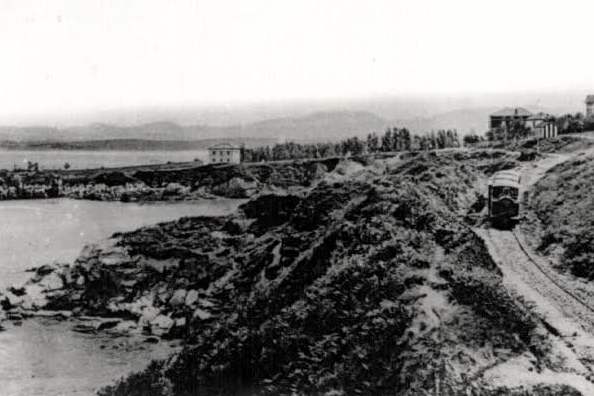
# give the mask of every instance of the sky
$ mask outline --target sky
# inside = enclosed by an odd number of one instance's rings
[[[210,1],[102,0],[0,0],[0,123],[33,115],[51,116],[121,108],[227,105],[262,102],[379,97],[457,97],[490,94],[594,90],[594,58],[591,19],[594,14],[594,2],[577,0],[558,1],[542,0],[374,0],[360,1],[338,0],[214,0]]]

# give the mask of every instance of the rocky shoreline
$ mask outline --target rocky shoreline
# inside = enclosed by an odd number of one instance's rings
[[[52,317],[59,320],[68,319],[75,323],[74,330],[82,332],[106,331],[115,335],[140,334],[155,340],[161,338],[183,338],[191,321],[209,321],[216,317],[216,306],[200,291],[186,288],[185,283],[174,290],[164,282],[158,282],[139,299],[134,295],[143,285],[142,278],[166,277],[169,267],[179,267],[181,259],[175,257],[162,261],[157,258],[134,254],[120,246],[122,235],[86,247],[73,264],[50,264],[30,270],[33,274],[25,284],[0,292],[0,320],[8,320],[17,325],[30,317]],[[84,183],[71,180],[67,183],[55,182],[43,175],[45,181],[54,186],[53,193],[26,197],[31,198],[63,197],[109,201],[147,201],[184,200],[223,197],[243,198],[271,191],[281,194],[291,201],[288,191],[299,191],[328,174],[338,163],[337,159],[318,161],[308,161],[248,166],[224,165],[186,169],[180,174],[181,170],[163,171],[137,171],[127,174],[119,172],[100,173],[89,178]],[[249,219],[199,218],[211,227],[238,227]],[[120,296],[107,302],[100,290],[111,288]],[[255,206],[244,208],[252,216],[257,215]],[[273,203],[265,196],[259,202]],[[189,252],[177,252],[180,258]],[[118,278],[117,286],[109,281]],[[30,191],[21,185],[20,191]],[[39,192],[41,184],[35,184]],[[36,175],[38,183],[41,174]],[[198,187],[193,189],[187,185]]]
[[[227,164],[196,166],[162,167],[137,167],[110,169],[59,171],[32,170],[28,171],[0,171],[0,200],[21,199],[41,199],[63,197],[79,199],[132,202],[182,200],[190,200],[219,197],[234,198],[249,198],[260,192],[271,192],[307,186],[327,173],[333,170],[340,160],[338,157],[329,159],[243,164]]]
[[[216,308],[199,290],[178,288],[172,291],[164,282],[157,283],[146,293],[139,298],[129,301],[125,297],[126,293],[132,293],[142,285],[143,273],[157,276],[167,270],[168,266],[180,264],[172,260],[168,262],[153,261],[134,269],[140,257],[134,257],[115,244],[113,239],[99,244],[87,246],[73,265],[63,264],[47,265],[34,269],[32,277],[20,287],[11,287],[0,294],[0,320],[7,320],[18,326],[25,319],[36,317],[50,317],[59,320],[72,320],[74,331],[86,333],[104,331],[115,336],[130,335],[142,335],[147,337],[147,341],[156,341],[163,339],[183,338],[187,333],[187,325],[190,320],[198,320],[207,321],[216,314]],[[115,291],[120,295],[107,301],[101,289],[113,287],[108,267],[117,267],[117,276],[121,277]]]

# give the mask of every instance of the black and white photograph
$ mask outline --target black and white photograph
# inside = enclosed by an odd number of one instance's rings
[[[585,0],[0,0],[0,396],[594,396],[594,1]]]

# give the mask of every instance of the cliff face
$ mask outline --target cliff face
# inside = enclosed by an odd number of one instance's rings
[[[89,246],[73,265],[43,270],[27,286],[4,299],[5,308],[19,306],[19,299],[31,301],[30,290],[42,294],[32,308],[110,317],[95,324],[95,329],[117,332],[136,331],[160,337],[184,338],[186,348],[166,362],[156,362],[144,371],[100,392],[104,395],[142,395],[231,394],[239,391],[278,394],[397,394],[420,395],[439,386],[443,394],[485,390],[480,374],[488,367],[520,353],[534,353],[537,360],[546,345],[536,334],[537,321],[519,301],[504,290],[499,272],[482,243],[461,219],[476,194],[475,186],[483,184],[485,177],[474,157],[418,155],[409,160],[367,165],[343,163],[304,193],[261,195],[244,205],[237,215],[220,218],[187,218],[117,235],[103,243]],[[63,282],[47,291],[43,284],[49,275]]]

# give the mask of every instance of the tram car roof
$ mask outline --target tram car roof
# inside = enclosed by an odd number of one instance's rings
[[[519,172],[508,170],[504,170],[506,171],[501,171],[494,174],[489,180],[488,184],[492,186],[498,186],[511,187],[519,189],[520,187],[520,180],[521,178]]]

